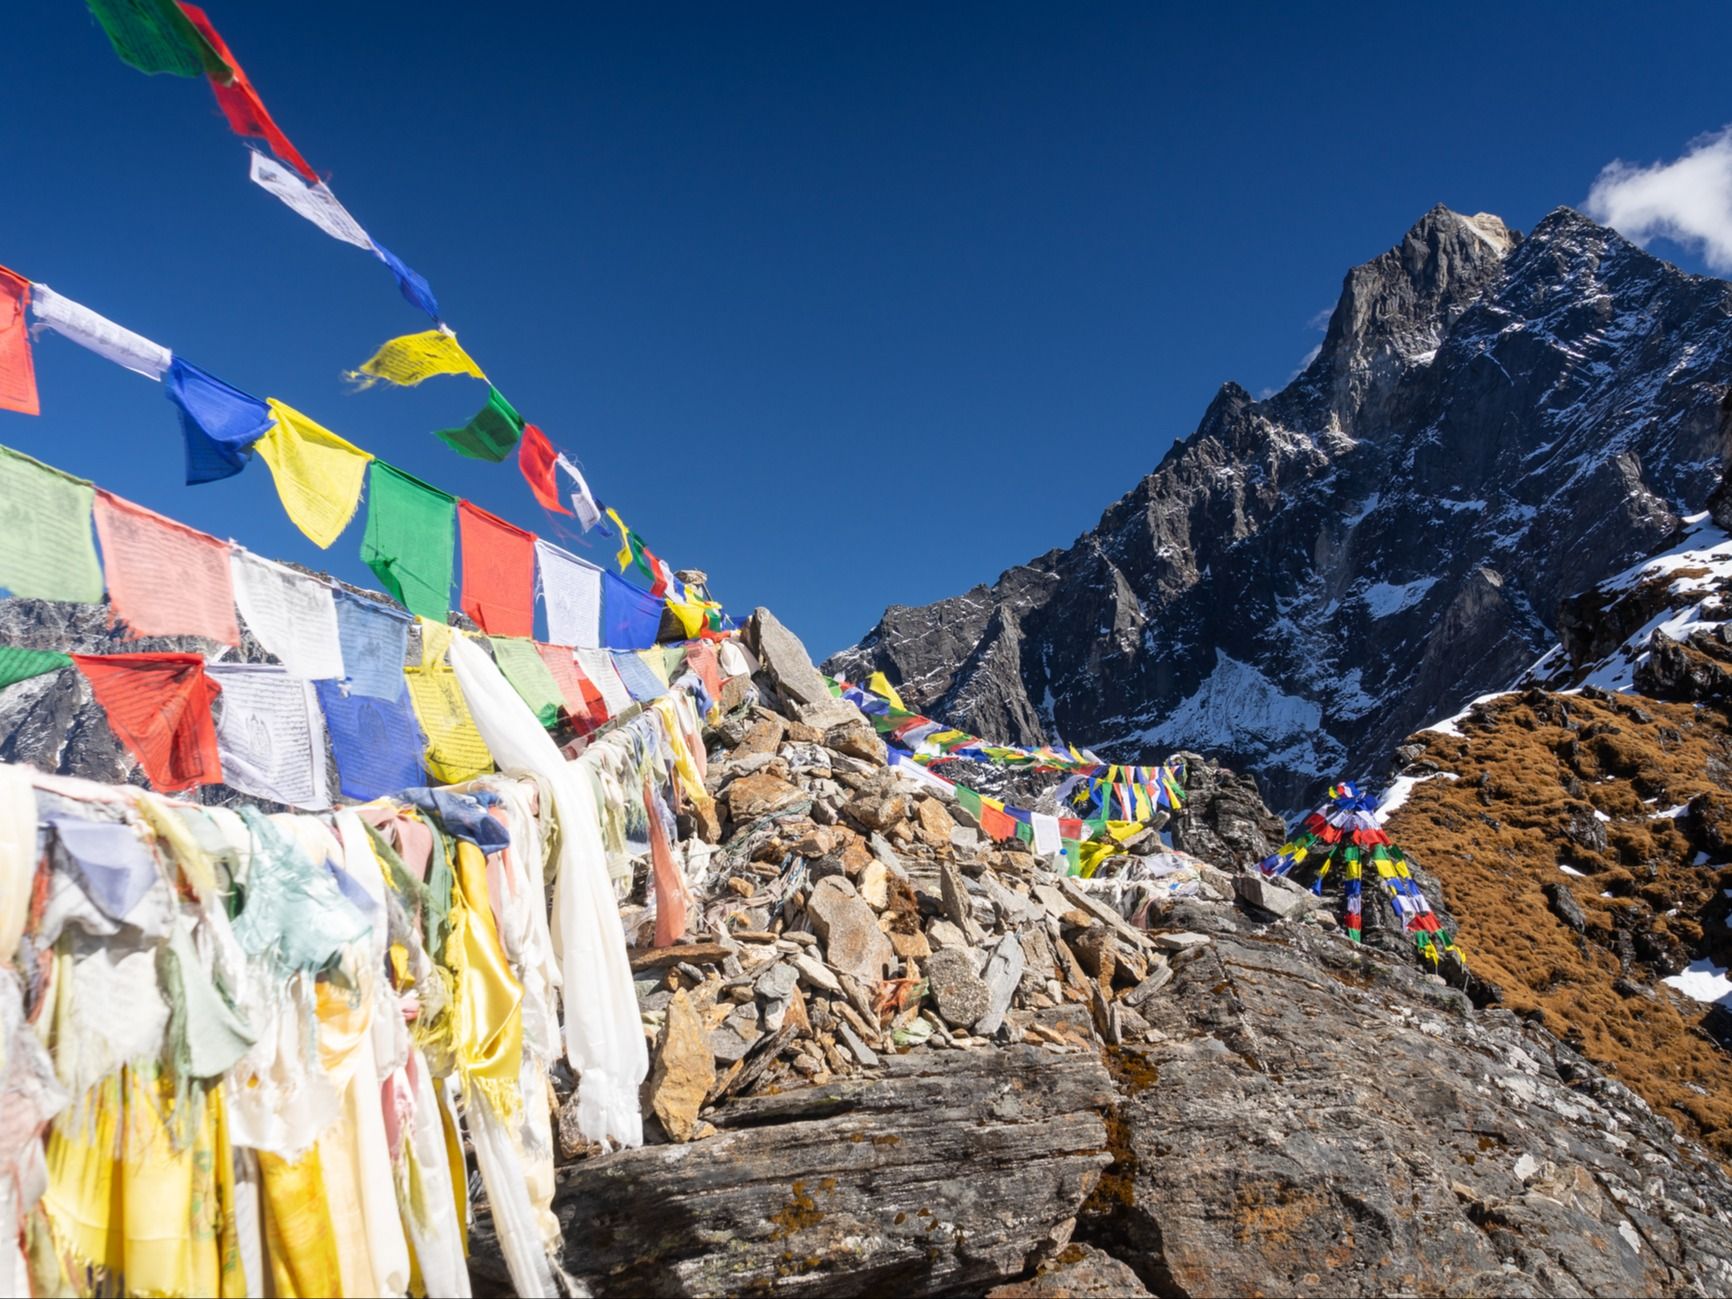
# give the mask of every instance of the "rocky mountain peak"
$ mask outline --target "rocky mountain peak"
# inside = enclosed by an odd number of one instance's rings
[[[1418,359],[1435,353],[1445,329],[1500,273],[1503,260],[1522,239],[1497,216],[1485,213],[1466,217],[1439,204],[1426,213],[1393,249],[1349,271],[1317,357],[1304,377],[1309,387],[1323,394],[1329,423],[1351,430],[1361,411]]]
[[[1016,742],[1069,738],[1125,762],[1190,747],[1255,772],[1275,806],[1297,808],[1330,778],[1376,776],[1406,733],[1511,680],[1556,641],[1559,602],[1651,553],[1706,503],[1732,450],[1732,284],[1680,271],[1570,209],[1557,209],[1524,237],[1494,216],[1433,208],[1388,251],[1349,272],[1317,358],[1287,388],[1263,401],[1224,383],[1193,432],[1077,542],[1005,573],[993,586],[929,606],[889,610],[872,635],[829,665],[850,678],[882,669],[915,708],[976,732]]]

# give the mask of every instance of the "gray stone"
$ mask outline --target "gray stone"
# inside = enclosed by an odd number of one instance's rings
[[[952,862],[943,859],[939,864],[942,907],[945,917],[962,932],[971,945],[985,941],[985,932],[973,917],[971,900],[961,874]]]
[[[1543,887],[1543,891],[1553,912],[1566,924],[1579,933],[1584,931],[1586,924],[1586,917],[1568,885],[1560,881],[1548,883]]]
[[[1150,939],[1158,950],[1170,953],[1175,953],[1209,945],[1213,940],[1209,935],[1184,931],[1155,933],[1150,935]]]
[[[1017,990],[1026,966],[1026,960],[1020,940],[1016,934],[1008,933],[1000,941],[989,957],[981,976],[989,997],[987,1011],[973,1023],[971,1032],[989,1037],[998,1030]]]
[[[730,1064],[745,1057],[762,1036],[758,1011],[754,1005],[744,1004],[736,1007],[720,1025],[710,1031],[707,1040],[712,1054],[717,1060]]]
[[[836,1028],[836,1036],[857,1062],[866,1067],[877,1067],[880,1062],[879,1058],[844,1019],[838,1021]]]
[[[869,724],[853,704],[831,695],[823,677],[814,666],[802,642],[767,609],[758,607],[745,626],[745,638],[796,720],[821,730],[853,723]]]
[[[931,946],[935,951],[951,949],[969,949],[971,945],[966,934],[958,927],[946,919],[935,919],[927,924],[925,932]]]
[[[802,951],[792,956],[792,963],[797,969],[801,977],[811,985],[824,991],[836,993],[841,992],[841,985],[832,971],[815,955]]]
[[[1255,908],[1281,919],[1302,915],[1321,906],[1323,901],[1308,891],[1283,878],[1266,876],[1256,871],[1240,872],[1233,879],[1234,888],[1238,897]]]
[[[807,901],[806,910],[814,930],[823,941],[826,960],[835,971],[846,973],[869,984],[876,984],[896,958],[889,941],[878,927],[876,915],[859,896],[852,883],[842,876],[830,876],[818,882]]]
[[[956,949],[945,949],[936,952],[927,960],[926,973],[935,1005],[942,1018],[954,1028],[966,1030],[991,1010],[991,993],[977,972],[975,963],[968,952]]]

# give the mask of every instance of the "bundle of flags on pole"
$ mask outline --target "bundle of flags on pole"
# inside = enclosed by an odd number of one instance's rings
[[[1362,885],[1367,863],[1403,932],[1412,937],[1421,956],[1434,966],[1445,953],[1460,957],[1459,950],[1441,924],[1408,868],[1407,860],[1399,846],[1393,844],[1375,816],[1377,802],[1351,783],[1343,782],[1329,787],[1326,803],[1307,814],[1295,836],[1258,865],[1264,876],[1307,876],[1313,891],[1321,897],[1324,881],[1338,859],[1342,868],[1342,907],[1344,927],[1351,941],[1360,942],[1363,932]]]

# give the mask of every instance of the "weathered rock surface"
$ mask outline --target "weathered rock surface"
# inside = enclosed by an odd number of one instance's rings
[[[1116,1157],[1080,1231],[1132,1265],[1156,1293],[1342,1295],[1403,1293],[1660,1295],[1727,1293],[1732,1286],[1732,1179],[1636,1097],[1544,1032],[1503,1011],[1473,1011],[1463,995],[1437,986],[1405,964],[1303,931],[1291,945],[1236,933],[1228,911],[1185,903],[1187,922],[1214,931],[1214,943],[1175,962],[1173,982],[1141,1010],[1162,1041],[1121,1050],[1117,1072],[1125,1098],[1114,1123]]]
[[[922,1053],[885,1060],[881,1077],[740,1100],[714,1114],[719,1135],[693,1145],[644,1147],[562,1168],[554,1205],[567,1239],[564,1268],[597,1295],[690,1296],[770,1292],[786,1295],[929,1295],[976,1291],[1023,1274],[1067,1245],[1074,1219],[1110,1159],[1102,1113],[1114,1092],[1099,1059],[1024,1047],[976,1052]],[[476,1268],[479,1293],[505,1283],[484,1261]],[[485,1225],[478,1223],[477,1259],[490,1254]]]

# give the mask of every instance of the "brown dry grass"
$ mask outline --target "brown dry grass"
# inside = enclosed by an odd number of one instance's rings
[[[1533,691],[1487,704],[1461,725],[1464,738],[1426,731],[1413,739],[1427,750],[1420,760],[1461,777],[1422,782],[1388,825],[1393,838],[1442,881],[1447,903],[1460,922],[1458,941],[1476,974],[1498,985],[1509,1009],[1535,1017],[1727,1160],[1732,1158],[1732,1056],[1701,1028],[1709,1007],[1682,997],[1657,980],[1698,954],[1732,965],[1732,937],[1722,890],[1732,886],[1732,872],[1718,828],[1732,819],[1732,729],[1717,712],[1633,696],[1589,698]],[[1586,917],[1586,931],[1580,935],[1552,912],[1543,886],[1567,883]],[[1706,794],[1699,815],[1659,820],[1652,815]],[[1594,843],[1596,822],[1606,832],[1603,848]],[[1559,872],[1562,864],[1584,873],[1581,879]],[[1693,864],[1705,849],[1713,864]]]

